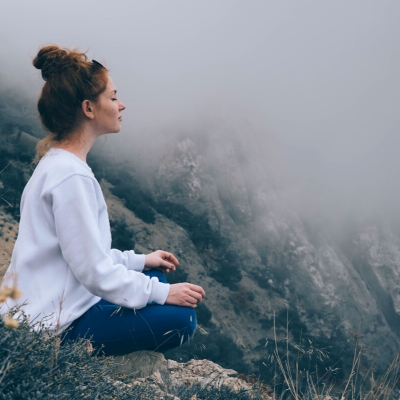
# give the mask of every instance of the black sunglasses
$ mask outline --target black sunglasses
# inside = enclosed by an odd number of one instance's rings
[[[102,64],[95,60],[92,60],[92,74],[96,68],[101,67],[99,68],[103,68],[107,71],[108,71],[107,68],[105,68]]]

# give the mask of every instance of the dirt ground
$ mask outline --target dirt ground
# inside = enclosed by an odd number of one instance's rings
[[[5,212],[4,209],[0,209],[0,280],[4,275],[5,271],[6,271],[10,262],[12,251],[16,240],[18,229],[18,224],[12,217],[12,216]]]

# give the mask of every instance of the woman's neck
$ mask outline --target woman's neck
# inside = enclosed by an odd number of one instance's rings
[[[82,161],[86,162],[87,155],[93,145],[99,136],[87,130],[81,130],[75,132],[70,135],[70,139],[59,143],[53,147],[62,149],[72,153],[82,160]]]

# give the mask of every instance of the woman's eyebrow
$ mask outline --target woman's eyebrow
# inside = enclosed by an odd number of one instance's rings
[[[112,90],[110,93],[116,94],[117,92],[117,90]]]

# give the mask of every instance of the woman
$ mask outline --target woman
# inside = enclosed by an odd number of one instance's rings
[[[45,83],[38,104],[41,120],[49,135],[38,143],[37,156],[38,164],[22,195],[19,232],[6,278],[17,277],[18,285],[23,294],[18,302],[32,323],[39,320],[55,334],[64,333],[64,340],[74,340],[80,337],[90,338],[93,348],[101,348],[105,355],[120,355],[139,350],[165,351],[178,346],[192,336],[196,327],[195,307],[205,296],[204,290],[199,286],[188,283],[167,284],[163,272],[175,271],[178,261],[172,254],[161,250],[145,255],[135,254],[133,250],[123,252],[111,248],[111,236],[106,204],[100,186],[86,162],[86,156],[98,137],[105,134],[119,132],[125,106],[116,96],[117,91],[105,68],[96,61],[88,61],[85,53],[46,45],[39,52],[32,64],[41,71]],[[16,301],[10,300],[6,306],[16,306]]]

